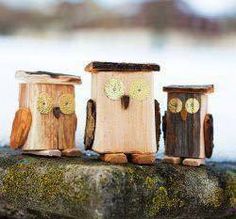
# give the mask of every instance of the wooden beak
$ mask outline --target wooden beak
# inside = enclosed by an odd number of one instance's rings
[[[61,114],[61,111],[59,107],[55,107],[54,109],[53,107],[53,113],[56,118],[59,119]]]
[[[130,101],[130,97],[127,95],[123,95],[121,98],[121,104],[122,108],[126,110],[129,106]]]
[[[184,108],[180,113],[181,115],[182,120],[185,121],[186,121],[188,113]]]

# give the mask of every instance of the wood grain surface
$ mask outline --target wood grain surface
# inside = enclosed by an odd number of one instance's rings
[[[181,117],[180,113],[171,113],[168,109],[166,116],[166,139],[165,144],[166,142],[165,154],[168,156],[178,157],[199,158],[205,158],[205,151],[203,127],[203,119],[201,118],[205,118],[205,115],[207,110],[206,105],[206,100],[205,95],[198,94],[184,93],[168,93],[168,101],[174,97],[178,97],[183,103],[183,108],[188,98],[195,98],[199,101],[200,105],[200,109],[197,113],[193,114],[188,113],[185,122]]]
[[[214,135],[213,120],[213,116],[211,114],[207,114],[205,117],[204,124],[204,134],[205,146],[205,150],[206,156],[207,158],[211,158],[213,152],[214,144]]]
[[[21,71],[17,71],[16,74],[16,79],[20,80],[24,82],[33,83],[59,84],[68,84],[66,85],[80,84],[82,83],[81,79],[79,76],[63,74],[61,73],[54,73],[42,71],[34,72]]]
[[[23,83],[25,84],[20,84],[19,103],[20,108],[27,108],[30,110],[32,117],[32,123],[30,131],[26,142],[23,147],[23,150],[34,150],[57,149],[61,149],[61,150],[75,147],[75,133],[77,125],[77,119],[75,113],[68,115],[61,113],[58,119],[54,116],[53,111],[48,114],[41,114],[37,109],[37,100],[40,93],[45,92],[50,95],[53,101],[53,107],[58,107],[59,105],[58,100],[61,95],[66,94],[70,94],[74,96],[74,85],[36,84],[27,84]]]
[[[151,72],[147,73],[141,72],[136,72],[135,74],[131,74],[122,72],[120,73],[116,72],[109,74],[102,72],[98,74],[92,74],[92,98],[96,103],[96,124],[95,137],[93,145],[93,150],[99,153],[156,153],[157,149],[155,116],[154,95],[154,74]],[[104,86],[108,80],[113,77],[120,80],[124,83],[125,91],[125,95],[129,95],[129,89],[132,82],[138,79],[146,80],[150,87],[150,93],[146,99],[142,101],[131,98],[130,101],[129,106],[126,110],[122,106],[121,99],[116,100],[112,100],[107,97],[104,91]]]
[[[156,136],[157,150],[157,152],[159,148],[159,144],[161,132],[160,124],[161,126],[161,120],[160,105],[159,103],[156,99],[155,101],[155,118],[156,132]]]
[[[14,149],[16,149],[22,147],[25,143],[29,133],[32,121],[32,116],[30,110],[26,108],[21,108],[16,112],[12,127],[12,130],[10,138],[10,147]]]
[[[92,150],[92,146],[94,141],[94,137],[96,126],[96,103],[92,100],[90,99],[87,103],[87,112],[86,123],[85,132],[84,141],[85,149],[88,150]]]

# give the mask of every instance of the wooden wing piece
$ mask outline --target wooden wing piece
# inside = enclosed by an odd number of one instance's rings
[[[162,118],[162,129],[163,133],[164,143],[166,141],[166,137],[167,123],[167,113],[165,110],[165,113],[163,117]]]
[[[30,110],[26,108],[21,108],[16,112],[15,117],[13,123],[11,135],[10,140],[10,146],[12,149],[16,149],[21,147],[25,144],[28,134],[29,133],[32,121],[32,116]]]
[[[155,101],[155,117],[156,133],[157,149],[158,151],[159,147],[160,136],[161,132],[160,127],[161,122],[160,117],[161,119],[160,110],[160,105],[158,101],[156,99]]]
[[[205,116],[204,125],[204,133],[205,149],[205,153],[207,158],[210,158],[212,156],[214,145],[213,141],[214,137],[213,119],[213,116],[210,114],[208,114]]]
[[[87,113],[86,124],[84,140],[85,149],[87,150],[91,150],[93,145],[95,132],[96,124],[96,103],[92,100],[90,99],[87,103]]]

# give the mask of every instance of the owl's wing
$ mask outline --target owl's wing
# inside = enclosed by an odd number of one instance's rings
[[[96,103],[92,100],[90,99],[87,103],[87,113],[86,124],[84,140],[85,149],[87,150],[91,150],[93,145],[95,132],[96,124]]]
[[[207,114],[205,117],[204,122],[204,135],[205,149],[205,153],[207,158],[210,158],[212,156],[214,145],[213,140],[214,136],[212,135],[214,135],[213,120],[213,116],[211,114]]]
[[[164,143],[166,141],[166,137],[167,123],[167,113],[165,110],[165,113],[163,117],[162,118],[162,129],[163,133]]]
[[[158,151],[159,147],[159,143],[161,131],[160,128],[161,120],[160,109],[160,105],[158,101],[156,99],[155,101],[155,117],[156,133],[157,149]]]
[[[26,140],[31,126],[32,120],[32,116],[30,110],[26,108],[21,108],[16,112],[12,127],[12,130],[10,140],[10,146],[12,149],[16,149],[22,147],[25,143]]]
[[[75,127],[74,128],[76,132],[77,129],[77,124],[78,122],[76,114],[75,115]]]

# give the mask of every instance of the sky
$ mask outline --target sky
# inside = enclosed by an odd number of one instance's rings
[[[186,0],[184,1],[189,2],[191,7],[200,13],[204,15],[222,15],[225,13],[231,14],[235,14],[236,12],[236,1],[234,0]]]
[[[183,0],[186,2],[190,5],[190,7],[198,13],[202,15],[209,16],[220,16],[226,14],[236,14],[236,0]],[[15,7],[43,7],[46,5],[54,3],[63,0],[19,0],[0,0],[0,2],[2,2]],[[135,3],[145,1],[149,1],[147,0],[117,0],[93,0],[95,1],[102,4],[107,7],[114,7],[120,4],[132,2]],[[68,0],[66,1],[79,2],[83,0],[81,0]]]

